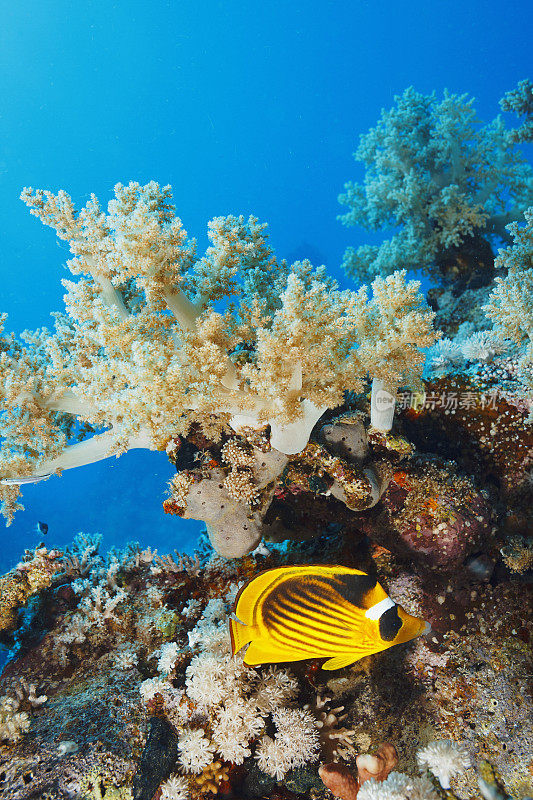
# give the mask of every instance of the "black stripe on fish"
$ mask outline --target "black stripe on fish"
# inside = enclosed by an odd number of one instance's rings
[[[334,628],[329,636],[328,628],[324,629],[324,623],[296,609],[284,609],[278,608],[269,612],[264,621],[270,631],[276,631],[279,636],[294,643],[301,643],[303,638],[309,643],[320,643],[331,647],[338,643],[339,638],[351,641],[351,637],[341,634]]]
[[[273,607],[281,606],[285,608],[290,607],[297,610],[303,615],[314,618],[320,624],[325,624],[330,625],[336,632],[345,631],[352,634],[355,628],[360,627],[356,625],[353,616],[347,615],[344,608],[340,607],[338,603],[334,603],[330,601],[319,605],[308,600],[308,598],[295,598],[290,596],[287,598],[277,598]]]
[[[394,605],[382,614],[379,620],[379,632],[382,639],[387,642],[391,641],[395,638],[402,626],[402,622],[398,614],[398,606]]]
[[[335,601],[335,594],[339,595],[348,603],[360,609],[364,609],[364,597],[375,587],[377,582],[375,578],[365,574],[357,575],[337,573],[333,577],[321,576],[302,582],[301,578],[297,577],[290,578],[280,583],[272,592],[270,596],[287,593],[321,601]]]
[[[336,612],[335,606],[317,603],[315,598],[306,593],[286,592],[280,592],[274,591],[263,603],[263,620],[267,625],[272,616],[289,611],[308,619],[312,620],[320,625],[331,625],[333,629],[337,630],[341,629],[350,630],[354,625],[348,627],[342,622],[346,622],[346,618],[342,619],[340,614]]]

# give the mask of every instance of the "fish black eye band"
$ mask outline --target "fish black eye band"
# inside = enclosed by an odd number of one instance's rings
[[[379,619],[379,632],[382,639],[388,642],[394,640],[401,628],[403,623],[398,614],[398,606],[395,604],[382,614]]]

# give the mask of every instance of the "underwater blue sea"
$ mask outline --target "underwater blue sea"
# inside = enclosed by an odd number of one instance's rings
[[[362,180],[364,167],[352,159],[359,138],[409,85],[424,94],[446,90],[475,97],[478,116],[486,122],[498,114],[498,100],[531,72],[533,4],[527,0],[328,0],[288,1],[192,0],[78,0],[21,0],[0,3],[0,311],[8,314],[7,330],[16,332],[52,325],[51,312],[63,309],[61,280],[71,277],[65,268],[69,247],[31,215],[19,198],[22,187],[67,191],[79,207],[94,193],[106,204],[117,182],[172,184],[177,212],[190,236],[197,238],[199,253],[205,250],[207,222],[217,215],[252,214],[269,224],[270,240],[279,258],[324,264],[344,289],[355,286],[340,268],[346,246],[380,242],[380,234],[340,225],[338,196],[347,180]],[[43,537],[36,523],[47,523],[46,546],[66,546],[78,531],[102,534],[105,549],[134,540],[165,553],[175,548],[191,553],[204,523],[164,515],[161,505],[173,470],[164,454],[138,450],[24,488],[24,509],[9,528],[0,522],[0,567],[3,573]]]

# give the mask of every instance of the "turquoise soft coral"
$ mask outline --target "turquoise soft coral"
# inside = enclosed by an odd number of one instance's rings
[[[361,138],[354,157],[366,166],[364,184],[348,182],[338,200],[349,209],[340,219],[346,226],[361,225],[372,230],[395,227],[398,232],[378,246],[365,245],[358,248],[348,247],[344,257],[344,269],[358,279],[367,280],[369,276],[386,275],[399,268],[422,269],[441,282],[471,287],[474,273],[479,285],[489,284],[493,270],[492,241],[496,239],[510,242],[505,226],[518,218],[533,199],[533,172],[515,145],[518,140],[512,129],[507,129],[501,117],[481,126],[476,118],[472,99],[445,91],[443,99],[420,94],[410,87],[395,99],[395,106],[387,111],[383,110],[378,124]],[[479,268],[480,251],[483,255],[484,269]],[[515,110],[513,106],[505,106],[506,110]]]

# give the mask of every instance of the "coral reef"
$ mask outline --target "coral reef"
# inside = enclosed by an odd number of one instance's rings
[[[472,770],[453,776],[458,764],[484,757],[497,767],[506,785],[518,798],[527,793],[527,768],[533,710],[526,686],[530,668],[531,602],[527,584],[503,579],[495,587],[467,571],[429,573],[375,545],[371,554],[392,596],[407,609],[432,621],[433,637],[369,659],[332,675],[305,663],[248,669],[239,657],[231,658],[227,619],[240,585],[259,570],[303,560],[338,560],[339,550],[361,562],[349,530],[322,540],[318,557],[314,541],[278,546],[239,560],[223,560],[204,544],[195,557],[160,556],[133,546],[101,556],[96,541],[80,536],[61,558],[60,586],[42,589],[38,616],[44,626],[37,638],[27,624],[17,632],[18,648],[0,678],[3,740],[0,744],[0,796],[12,800],[128,797],[143,800],[152,796],[198,798],[215,793],[223,796],[259,798],[275,791],[275,786],[295,786],[299,793],[317,792],[317,770],[338,797],[373,796],[375,780],[387,782],[399,764],[405,785],[434,786],[423,777],[415,777],[419,761],[443,780],[448,773],[457,798],[475,797]],[[395,745],[379,746],[386,738]]]
[[[517,222],[531,200],[532,174],[518,147],[531,139],[532,89],[524,80],[500,104],[521,118],[519,127],[508,130],[500,119],[481,127],[466,96],[425,97],[409,89],[362,140],[357,154],[368,166],[365,187],[348,184],[346,222],[400,228],[391,241],[347,254],[346,264],[353,273],[376,276],[370,290],[341,291],[321,267],[275,260],[263,226],[253,218],[219,217],[209,224],[210,246],[200,258],[173,211],[169,186],[118,185],[105,213],[94,196],[79,213],[67,194],[25,190],[22,197],[33,213],[70,244],[72,280],[66,281],[66,314],[57,314],[55,330],[0,337],[0,502],[8,522],[19,507],[20,486],[137,447],[165,451],[174,470],[163,511],[207,524],[194,554],[158,552],[132,543],[102,554],[102,537],[79,534],[64,551],[39,544],[0,580],[0,643],[8,652],[0,677],[0,800],[238,800],[511,800],[532,797],[533,699],[531,693],[533,618],[533,211],[526,209],[525,226]],[[285,604],[285,634],[298,644],[299,631],[310,629],[326,644],[343,628],[352,599],[390,643],[396,603],[422,621],[425,634],[332,671],[319,657],[269,665],[232,651],[229,623],[260,627],[252,615],[243,622],[248,583],[261,572],[296,565],[356,568],[359,581],[343,585],[349,602],[320,617],[327,593]],[[433,329],[434,315],[404,268],[424,268],[437,284],[429,291],[444,337]],[[365,651],[365,625],[350,628],[350,646],[359,655]],[[363,606],[376,581],[384,588],[385,599]],[[508,245],[493,258],[497,240]]]

